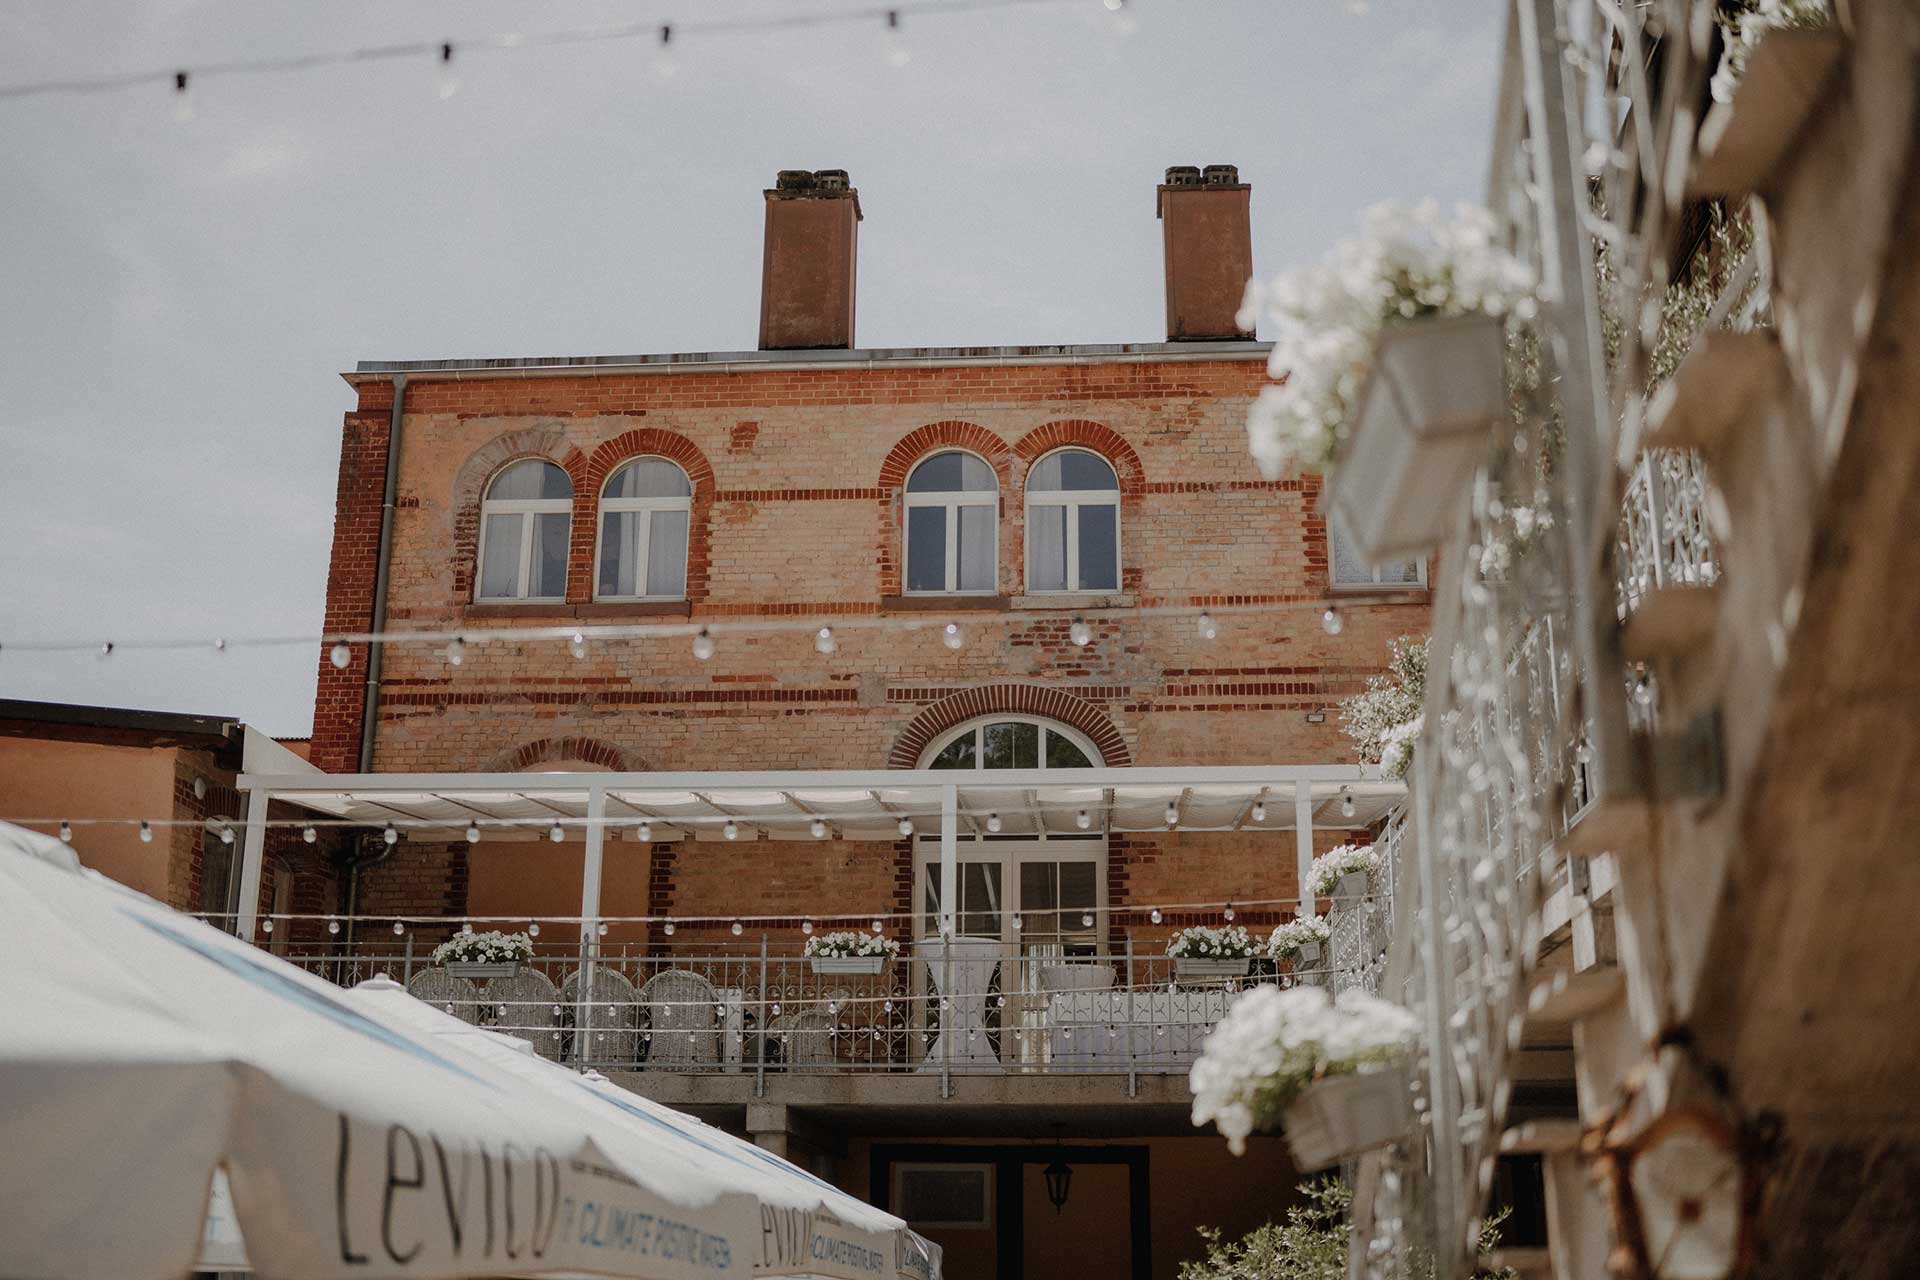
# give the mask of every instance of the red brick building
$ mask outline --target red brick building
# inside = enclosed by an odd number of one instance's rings
[[[453,662],[442,641],[322,653],[311,760],[329,773],[477,774],[1342,765],[1353,757],[1329,708],[1383,665],[1389,638],[1426,629],[1425,566],[1368,570],[1330,548],[1314,475],[1267,482],[1249,464],[1243,425],[1268,355],[1233,319],[1251,265],[1247,188],[1230,167],[1170,171],[1158,194],[1166,245],[1168,341],[1110,346],[862,350],[853,341],[859,197],[842,172],[785,173],[768,193],[760,349],[742,352],[587,358],[364,362],[345,376],[360,398],[345,420],[326,628],[334,634],[379,630],[475,633]],[[1158,949],[1168,929],[1210,913],[1143,915],[1147,903],[1254,903],[1236,916],[1264,933],[1299,892],[1294,844],[1251,800],[1204,829],[1119,830],[1121,796],[1106,788],[1095,820],[990,842],[1001,815],[968,812],[958,883],[962,930],[1023,951],[1047,921],[1050,955],[1110,956]],[[892,917],[906,942],[929,932],[938,877],[924,825],[910,838],[855,822],[788,828],[638,827],[631,812],[598,864],[604,954],[660,957],[689,946],[746,947],[726,922],[743,913],[791,956],[803,921]],[[772,1103],[763,1078],[744,1106],[719,1085],[634,1071],[637,1086],[757,1133],[882,1199],[895,1164],[941,1166],[917,1148],[881,1159],[882,1133],[931,1141],[1043,1138],[1054,1116],[1084,1140],[1175,1133],[1179,1077],[1117,1121],[1089,1077],[1052,1081],[1072,1094],[985,1098],[965,1124],[935,1120],[919,1074],[858,1080],[888,1093]],[[475,840],[407,820],[422,811],[392,800],[402,839],[357,875],[357,911],[414,918],[575,916],[583,900],[579,828],[487,824]],[[1083,1187],[1114,1177],[1120,1197],[1155,1195],[1153,1241],[1086,1222],[1092,1249],[1126,1239],[1131,1274],[1168,1274],[1193,1241],[1175,1211],[1219,1143],[1156,1136],[1153,1156],[1091,1156]],[[1054,1245],[1011,1239],[1023,1161],[997,1146],[976,1160],[998,1171],[999,1225],[945,1228],[951,1274],[1013,1274],[1076,1238],[1061,1212]],[[1261,1221],[1273,1206],[1259,1197],[1193,1218],[1226,1226]],[[665,633],[606,638],[616,627],[665,627]],[[1323,789],[1312,798],[1324,821],[1337,799]],[[863,1104],[885,1123],[848,1119]]]

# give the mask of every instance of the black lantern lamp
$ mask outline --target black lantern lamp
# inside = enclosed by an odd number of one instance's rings
[[[1056,1148],[1054,1159],[1045,1168],[1043,1172],[1049,1202],[1059,1215],[1068,1201],[1073,1171],[1066,1159],[1066,1151],[1060,1140],[1061,1126],[1056,1125]]]

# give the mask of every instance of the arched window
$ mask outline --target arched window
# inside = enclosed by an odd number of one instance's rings
[[[991,467],[977,456],[959,451],[945,451],[922,460],[908,477],[905,498],[905,534],[906,590],[910,593],[992,593],[996,588],[998,482]]]
[[[1044,456],[1028,471],[1027,506],[1028,590],[1032,592],[1110,592],[1119,590],[1119,487],[1114,469],[1103,457],[1085,450],[1067,449]]]
[[[684,598],[692,486],[685,472],[672,462],[656,457],[641,457],[623,464],[609,478],[600,501],[601,521],[596,578],[596,598],[622,600],[676,600]]]
[[[482,502],[478,598],[485,600],[559,600],[565,598],[572,492],[569,477],[558,465],[539,459],[526,459],[507,466],[489,483]]]
[[[1090,740],[1061,724],[1035,717],[1000,715],[969,722],[938,737],[923,756],[923,769],[1047,769],[1099,767],[1103,759]]]

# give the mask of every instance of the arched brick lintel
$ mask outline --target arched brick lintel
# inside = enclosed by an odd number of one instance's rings
[[[524,771],[545,763],[562,760],[579,760],[600,765],[616,772],[640,772],[646,770],[645,764],[619,748],[600,740],[580,736],[536,740],[499,753],[487,765],[484,772],[499,773]]]
[[[569,599],[578,603],[593,599],[596,540],[599,532],[599,499],[608,476],[625,461],[644,456],[659,456],[676,464],[686,473],[692,489],[689,526],[685,594],[689,602],[698,603],[707,599],[711,564],[710,522],[716,487],[714,472],[704,452],[690,439],[669,430],[647,427],[627,430],[598,446],[584,465],[583,481],[576,489],[569,569]]]
[[[462,463],[455,476],[450,504],[454,517],[454,588],[456,601],[463,602],[473,599],[477,562],[480,507],[486,485],[507,463],[533,457],[554,463],[566,471],[573,486],[576,503],[574,521],[578,521],[578,499],[586,482],[588,458],[569,442],[562,426],[526,427],[500,434],[479,447]]]
[[[972,423],[947,419],[919,427],[896,443],[886,456],[879,471],[877,487],[885,489],[902,489],[912,466],[928,454],[944,448],[960,448],[979,454],[993,467],[1003,485],[1008,482],[1011,453],[1005,441],[991,431]]]
[[[900,734],[889,756],[889,768],[913,769],[929,744],[943,732],[976,717],[1002,713],[1025,714],[1056,720],[1088,736],[1108,766],[1129,766],[1131,753],[1112,720],[1093,703],[1057,688],[1027,683],[1005,683],[983,686],[951,694],[925,707]]]
[[[1137,498],[1144,493],[1146,481],[1143,464],[1137,452],[1127,440],[1104,424],[1085,420],[1061,420],[1042,425],[1021,438],[1014,446],[1014,453],[1029,464],[1045,454],[1061,448],[1078,447],[1099,454],[1114,467],[1123,498]]]

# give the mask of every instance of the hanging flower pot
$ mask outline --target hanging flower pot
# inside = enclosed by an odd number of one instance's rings
[[[1337,882],[1334,896],[1356,905],[1370,893],[1371,883],[1369,875],[1362,870],[1343,874]]]
[[[1386,327],[1379,335],[1350,435],[1335,463],[1322,504],[1339,526],[1358,555],[1372,563],[1425,554],[1443,541],[1491,444],[1491,428],[1505,407],[1502,321],[1491,316],[1418,319]]]
[[[1173,959],[1176,976],[1184,978],[1221,978],[1246,976],[1256,946],[1247,930],[1240,926],[1193,926],[1179,931],[1168,940],[1167,955]]]
[[[452,975],[472,980],[514,977],[522,964],[532,959],[533,949],[530,935],[524,932],[509,934],[497,931],[459,933],[437,946],[430,957],[432,963],[443,967]]]
[[[1214,958],[1188,957],[1175,959],[1176,976],[1182,978],[1219,978],[1245,976],[1250,970],[1250,955],[1236,958]]]
[[[883,972],[887,963],[898,953],[900,945],[897,940],[870,933],[854,931],[839,931],[810,938],[803,950],[815,975],[877,975]]]
[[[1298,1169],[1304,1172],[1324,1168],[1403,1138],[1411,1129],[1412,1119],[1409,1071],[1405,1061],[1396,1062],[1352,1074],[1329,1075],[1306,1087],[1284,1111],[1281,1125]]]
[[[810,959],[811,971],[817,975],[877,975],[883,972],[888,958],[881,955],[860,956],[817,956]]]

